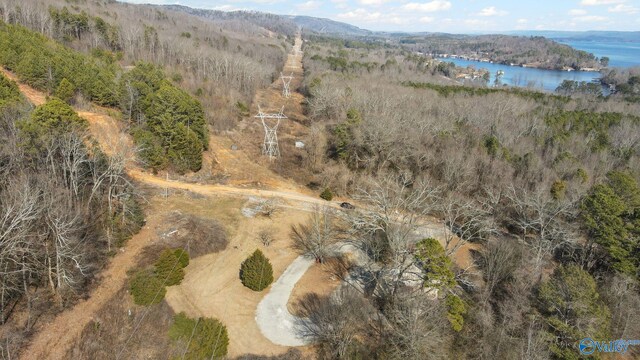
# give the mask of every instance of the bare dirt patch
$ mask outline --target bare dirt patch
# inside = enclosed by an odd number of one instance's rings
[[[33,104],[37,106],[42,104],[46,102],[47,96],[43,93],[35,89],[28,85],[21,83],[15,74],[7,70],[3,67],[0,67],[0,71],[8,78],[16,82],[21,93]]]

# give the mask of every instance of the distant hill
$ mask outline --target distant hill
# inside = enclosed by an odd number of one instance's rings
[[[374,32],[357,27],[353,25],[324,18],[319,18],[307,16],[301,16],[279,15],[255,11],[222,11],[216,10],[198,9],[180,5],[159,5],[164,8],[175,11],[179,11],[209,19],[220,21],[246,21],[258,26],[275,32],[287,34],[292,34],[296,32],[298,28],[302,28],[306,30],[322,34],[328,34],[344,36],[366,36],[374,34]]]
[[[297,24],[286,16],[279,15],[254,11],[224,11],[204,9],[198,9],[180,5],[157,5],[168,10],[179,11],[204,18],[218,21],[239,22],[247,22],[274,32],[288,35],[292,35],[296,33],[298,28]]]
[[[640,31],[627,32],[617,31],[537,31],[513,31],[506,34],[512,35],[535,36],[541,36],[555,40],[576,41],[605,41],[628,42],[640,42]]]
[[[295,22],[299,27],[319,33],[326,34],[335,34],[351,36],[365,36],[372,35],[373,31],[362,29],[353,25],[324,18],[319,18],[307,16],[286,16]]]

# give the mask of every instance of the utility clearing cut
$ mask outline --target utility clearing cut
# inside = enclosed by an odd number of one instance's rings
[[[196,183],[171,179],[167,176],[156,176],[142,170],[132,160],[127,163],[127,173],[135,180],[156,189],[147,209],[147,225],[119,251],[99,276],[99,284],[86,300],[59,314],[52,322],[40,325],[28,348],[22,354],[22,359],[63,359],[82,331],[94,318],[99,310],[126,285],[127,272],[135,267],[145,247],[153,242],[157,236],[153,230],[161,226],[169,210],[184,207],[183,200],[176,196],[167,196],[169,190],[197,194],[211,207],[223,206],[216,211],[233,217],[234,221],[226,225],[231,243],[223,251],[198,257],[192,260],[186,270],[186,276],[180,285],[167,288],[166,301],[176,313],[183,312],[192,317],[216,317],[227,326],[230,340],[228,355],[233,357],[248,353],[262,355],[273,355],[285,353],[289,347],[306,345],[299,337],[292,337],[293,325],[297,318],[290,313],[286,303],[292,303],[291,294],[302,296],[304,292],[295,290],[296,284],[310,267],[312,260],[298,258],[290,248],[289,230],[293,224],[304,222],[315,205],[339,206],[320,199],[292,181],[275,174],[262,159],[254,160],[262,141],[261,129],[253,118],[247,118],[240,124],[239,129],[254,128],[251,139],[244,133],[243,143],[249,150],[230,150],[230,139],[212,135],[209,149],[204,155],[205,161],[216,165],[205,169],[192,177],[202,176],[201,172],[224,172],[227,178],[226,185]],[[280,78],[270,87],[257,93],[253,104],[280,104],[286,100],[285,110],[288,117],[281,140],[294,140],[291,134],[305,131],[302,103],[305,99],[295,91],[302,79],[302,55],[300,49],[302,41],[299,36],[283,71],[293,74],[291,98],[283,101]],[[132,140],[124,132],[118,121],[109,115],[110,109],[94,107],[90,110],[79,110],[78,114],[89,121],[91,134],[108,154],[134,159]],[[255,292],[244,287],[238,279],[239,264],[256,249],[260,248],[271,261],[276,280],[266,301],[258,305],[269,291]],[[235,202],[230,205],[221,205],[224,197],[245,198],[250,197],[279,199],[278,211],[270,217],[247,217],[242,215],[242,210]],[[45,103],[46,95],[18,82],[23,94],[35,105]],[[264,228],[272,231],[274,242],[266,248],[257,237]],[[259,327],[255,317],[258,309],[258,320],[279,322],[271,327]],[[8,77],[17,81],[14,75],[2,69]],[[329,293],[333,286],[320,287]],[[433,223],[432,228],[442,228],[441,224]],[[303,286],[310,290],[315,287]]]

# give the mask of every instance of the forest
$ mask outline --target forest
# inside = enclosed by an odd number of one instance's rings
[[[487,59],[496,63],[521,65],[525,64],[539,68],[563,70],[568,67],[577,70],[583,68],[590,68],[599,69],[606,64],[606,60],[602,62],[587,52],[575,49],[540,36],[525,37],[521,36],[491,35],[465,36],[457,35],[444,35],[434,34],[423,36],[410,36],[398,39],[399,43],[410,50],[433,55],[440,55],[445,54],[463,56],[478,59]]]
[[[620,93],[607,97],[580,92],[557,95],[517,89],[492,89],[437,83],[427,62],[418,67],[411,57],[386,49],[346,48],[337,43],[309,43],[305,48],[305,88],[312,123],[306,157],[299,162],[313,174],[305,180],[330,188],[334,194],[354,197],[381,209],[430,214],[445,219],[462,242],[480,245],[473,255],[478,270],[460,268],[440,259],[442,253],[455,257],[455,246],[425,248],[405,238],[387,219],[356,218],[351,224],[378,224],[375,231],[354,229],[348,236],[371,256],[371,268],[405,269],[410,263],[422,268],[426,288],[435,280],[442,285],[437,302],[423,300],[423,292],[409,289],[392,293],[365,293],[365,301],[356,291],[309,301],[308,315],[317,320],[313,333],[324,358],[422,358],[488,358],[566,359],[579,357],[575,344],[582,338],[635,338],[640,332],[638,319],[630,309],[640,303],[637,229],[639,196],[638,171],[640,108]],[[384,317],[385,323],[370,322],[372,312]],[[389,279],[379,272],[372,272],[377,282]],[[352,62],[376,64],[368,68],[351,66]],[[335,313],[349,314],[348,319],[330,316]],[[405,221],[406,228],[416,227],[411,221]],[[341,336],[329,336],[329,329]]]

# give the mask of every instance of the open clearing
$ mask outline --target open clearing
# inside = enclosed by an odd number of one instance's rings
[[[183,311],[191,316],[200,316],[215,317],[221,320],[227,327],[230,339],[229,356],[232,357],[247,353],[270,355],[280,354],[287,351],[286,347],[275,345],[262,335],[255,320],[255,313],[258,303],[269,290],[255,292],[243,286],[239,279],[240,264],[256,249],[261,249],[273,264],[274,278],[278,278],[297,255],[289,249],[290,242],[288,233],[291,225],[305,220],[309,212],[287,209],[277,213],[272,218],[260,217],[246,218],[241,215],[241,208],[236,208],[227,208],[227,211],[237,213],[239,218],[227,249],[219,253],[206,255],[192,260],[186,270],[186,276],[180,285],[168,288],[166,300],[175,312]],[[270,246],[264,247],[256,235],[263,229],[272,230],[274,241]]]

